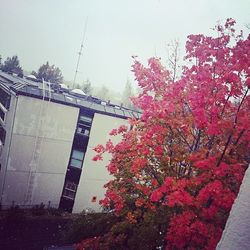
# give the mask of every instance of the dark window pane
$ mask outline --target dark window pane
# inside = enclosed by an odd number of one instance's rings
[[[88,131],[90,130],[82,125],[78,125],[77,129],[77,133],[87,136],[89,136],[90,131]]]
[[[5,112],[4,111],[0,109],[0,118],[4,121],[5,116]]]
[[[71,191],[76,191],[77,187],[78,186],[74,183],[69,181],[67,181],[65,185],[65,189],[67,189]]]
[[[72,199],[72,201],[75,197],[75,193],[76,192],[65,189],[63,193],[63,197],[70,199]]]
[[[7,109],[9,109],[10,103],[10,94],[6,93],[4,90],[0,89],[0,103]]]
[[[1,124],[0,125],[0,140],[3,145],[5,142],[6,132],[4,128],[3,128]]]

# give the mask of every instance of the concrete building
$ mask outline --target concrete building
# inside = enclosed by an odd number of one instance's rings
[[[235,200],[231,210],[220,241],[217,246],[216,250],[237,250],[235,249],[244,250],[250,250],[250,235],[249,231],[250,227],[250,164],[247,170],[246,169],[245,175],[243,180],[237,197]]]
[[[84,209],[101,210],[99,200],[103,198],[105,192],[103,185],[111,179],[105,167],[110,157],[106,156],[102,162],[96,162],[92,161],[94,154],[93,148],[99,144],[104,144],[109,138],[109,132],[114,128],[126,123],[128,117],[138,118],[138,113],[125,108],[119,107],[90,96],[83,95],[79,92],[62,89],[56,89],[50,84],[13,76],[0,71],[0,186],[1,204],[3,208],[12,206],[14,204],[23,207],[31,207],[42,203],[49,206],[64,209],[68,211],[80,212]]]

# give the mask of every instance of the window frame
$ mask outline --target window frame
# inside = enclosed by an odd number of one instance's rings
[[[74,200],[76,195],[78,185],[71,181],[66,181],[63,192],[62,196],[65,198],[72,200]]]
[[[73,167],[77,169],[82,169],[83,162],[85,154],[85,153],[79,150],[75,149],[73,149],[72,152],[70,160],[70,167]],[[75,156],[74,153],[75,152],[79,152],[83,155],[82,156],[81,158]],[[73,161],[74,162],[78,162],[79,166],[76,166],[77,164],[74,165]]]

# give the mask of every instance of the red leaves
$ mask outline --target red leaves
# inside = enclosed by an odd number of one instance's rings
[[[98,145],[95,150],[98,154],[95,159],[100,159],[103,153],[107,152],[112,153],[112,159],[108,167],[109,172],[114,175],[115,179],[107,185],[106,198],[101,202],[105,206],[113,206],[116,213],[132,223],[136,221],[134,210],[139,211],[156,211],[168,208],[168,212],[172,215],[166,237],[167,249],[215,249],[228,215],[241,183],[247,163],[250,140],[249,123],[250,119],[249,112],[250,99],[246,88],[250,85],[250,36],[244,41],[241,34],[237,36],[233,28],[234,20],[229,18],[224,26],[220,25],[215,28],[218,32],[215,38],[202,35],[190,35],[186,45],[187,53],[186,57],[190,62],[190,66],[185,66],[180,79],[173,83],[169,76],[173,75],[160,64],[160,60],[155,58],[149,59],[147,68],[135,59],[133,67],[136,79],[142,90],[140,95],[132,101],[142,110],[142,116],[139,120],[132,119],[128,122],[134,127],[129,132],[127,127],[123,126],[112,131],[111,135],[122,134],[122,141],[115,146],[109,140],[105,146]]]
[[[221,132],[219,125],[214,123],[212,124],[213,123],[209,124],[207,131],[208,135],[219,135]]]
[[[138,198],[135,203],[136,207],[141,207],[145,204],[145,200],[141,198]]]
[[[151,201],[156,202],[158,202],[163,196],[163,194],[161,190],[159,189],[157,189],[153,191],[150,197]]]
[[[107,144],[106,142],[105,151],[106,151],[110,153],[112,153],[114,148],[114,146],[111,140],[108,140]]]
[[[113,129],[109,134],[109,135],[114,136],[118,134],[118,133],[117,129]]]
[[[122,125],[117,129],[113,129],[109,134],[109,135],[114,136],[118,134],[121,134],[127,132],[128,128],[126,125]]]
[[[122,199],[118,193],[116,191],[112,190],[108,189],[110,190],[107,190],[105,199],[101,200],[100,203],[101,204],[108,207],[112,201],[112,203],[114,203],[115,212],[118,216],[121,211],[124,205],[124,203]]]
[[[158,202],[160,201],[163,205],[167,205],[168,207],[181,206],[191,206],[193,202],[193,198],[186,190],[187,185],[188,187],[188,182],[184,179],[181,180],[176,182],[171,177],[167,177],[165,180],[163,185],[156,189],[151,193],[150,200],[153,202]],[[165,199],[161,198],[165,197]]]
[[[103,160],[102,156],[99,154],[97,155],[96,155],[91,159],[94,161],[96,161]]]
[[[196,199],[200,202],[199,203],[204,205],[207,206],[207,203],[212,196],[215,200],[219,194],[223,191],[223,185],[220,181],[216,180],[216,181],[211,182],[206,185],[205,187],[200,190],[198,195]]]
[[[157,187],[159,184],[157,180],[156,179],[152,179],[151,182],[152,187]]]
[[[208,222],[203,222],[196,216],[194,212],[190,211],[186,211],[172,218],[170,224],[170,228],[167,234],[166,239],[168,243],[166,249],[166,250],[179,249],[186,249],[190,250],[199,249],[214,250],[220,238],[222,233],[221,229]]]
[[[227,175],[229,171],[228,171],[230,167],[229,165],[223,162],[216,168],[215,169],[215,175],[221,178],[222,177],[226,176]]]
[[[187,192],[183,190],[178,190],[173,192],[167,196],[167,202],[165,204],[170,207],[179,206],[188,206],[192,205],[193,201],[193,197]]]
[[[132,70],[135,74],[136,80],[138,81],[138,85],[144,90],[144,93],[148,91],[153,91],[157,92],[161,90],[164,86],[164,84],[168,79],[170,74],[169,73],[161,64],[159,59],[155,58],[150,58],[148,61],[149,67],[147,68],[142,65],[139,61],[135,60],[134,64],[132,66]]]
[[[150,191],[150,188],[139,184],[135,184],[135,187],[136,189],[141,191],[143,195],[144,195],[148,196]]]
[[[166,249],[172,250],[170,249],[184,249],[188,246],[188,242],[190,242],[191,234],[190,226],[192,222],[195,218],[195,214],[191,211],[186,211],[179,215],[173,217],[170,222],[170,227],[166,236],[166,239],[168,243]]]
[[[104,152],[105,149],[104,146],[99,144],[100,145],[97,145],[94,149],[95,152],[99,154]]]
[[[199,160],[194,163],[194,166],[198,168],[199,169],[205,169],[207,170],[215,166],[216,162],[216,158],[214,157],[210,157],[210,158],[202,160]]]
[[[77,250],[86,250],[91,248],[93,250],[98,250],[99,248],[99,244],[101,239],[100,235],[99,237],[95,237],[86,239],[82,241],[82,242],[75,245],[76,249]]]
[[[130,223],[132,224],[136,224],[137,222],[136,218],[135,217],[132,212],[128,212],[127,214],[127,218]]]
[[[116,165],[112,163],[110,163],[107,167],[108,170],[110,174],[114,175],[114,174],[118,173],[118,169]]]
[[[164,150],[162,146],[156,146],[155,149],[155,154],[159,156],[161,156],[163,154]]]
[[[118,129],[118,133],[121,134],[119,133],[123,133],[127,132],[128,128],[126,125],[121,125]]]
[[[135,173],[142,169],[143,168],[147,165],[147,159],[145,158],[138,158],[134,160],[131,167],[131,172]]]
[[[250,77],[248,77],[245,82],[246,85],[249,89],[250,87]]]

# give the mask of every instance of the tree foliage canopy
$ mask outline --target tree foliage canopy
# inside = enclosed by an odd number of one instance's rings
[[[91,84],[91,81],[87,79],[87,80],[83,82],[83,84],[82,88],[83,92],[87,94],[87,95],[91,95],[93,91],[93,88]]]
[[[19,76],[23,76],[23,70],[21,66],[20,67],[20,63],[18,57],[18,56],[14,55],[16,56],[8,57],[7,58],[1,66],[1,70],[4,70],[2,71],[18,74]]]
[[[49,65],[49,63],[47,60],[46,64],[41,65],[37,72],[33,71],[32,74],[36,76],[39,79],[43,79],[52,83],[62,83],[63,79],[62,73],[60,69],[54,65]]]
[[[122,103],[125,107],[133,109],[134,108],[132,103],[131,101],[131,97],[135,96],[134,95],[131,83],[129,80],[127,80],[124,90],[122,94]]]
[[[250,98],[249,92],[250,82],[250,35],[245,40],[242,34],[237,34],[234,28],[235,21],[228,18],[224,26],[220,25],[216,26],[217,37],[210,37],[202,35],[189,35],[186,45],[186,62],[180,79],[174,80],[173,73],[162,66],[159,59],[153,58],[149,59],[147,68],[135,58],[133,69],[137,81],[142,90],[141,94],[134,100],[134,104],[142,110],[142,117],[138,120],[128,120],[132,129],[123,126],[112,131],[111,135],[121,134],[123,138],[121,142],[114,146],[110,140],[106,145],[99,145],[94,149],[97,153],[93,160],[100,160],[104,152],[112,153],[112,159],[107,167],[114,179],[106,184],[107,189],[105,197],[100,203],[105,207],[113,208],[120,220],[107,234],[91,239],[86,240],[78,245],[78,249],[88,249],[83,247],[97,247],[92,249],[137,249],[130,246],[132,237],[140,237],[132,232],[141,225],[151,225],[162,241],[151,247],[153,249],[160,245],[168,249],[215,249],[216,245],[220,238],[234,200],[237,195],[245,170],[249,162],[250,132],[249,126],[250,118],[249,110]],[[163,228],[161,223],[165,218],[165,223]],[[128,231],[129,225],[134,228]],[[147,219],[153,224],[147,224]],[[151,232],[147,239],[151,237]]]

